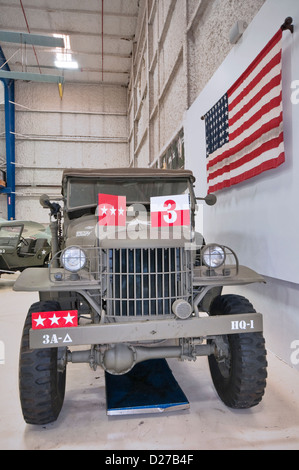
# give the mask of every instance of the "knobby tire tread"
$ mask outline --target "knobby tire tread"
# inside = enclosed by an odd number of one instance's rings
[[[256,332],[251,333],[247,333],[227,335],[230,348],[231,358],[231,370],[228,378],[223,377],[219,369],[214,355],[209,356],[209,363],[212,379],[217,392],[224,403],[231,408],[249,408],[258,404],[262,399],[266,385],[267,369],[265,342],[262,333]],[[245,297],[231,294],[216,297],[211,306],[210,315],[222,315],[246,313],[254,313],[255,311],[252,305]]]
[[[41,301],[33,304],[29,309],[24,326],[23,331],[20,350],[19,365],[19,389],[21,405],[24,419],[28,424],[47,424],[56,420],[60,412],[64,399],[66,370],[60,374],[58,380],[57,367],[57,348],[41,349],[29,349],[29,332],[32,321],[32,312],[61,310],[58,302],[52,301]]]

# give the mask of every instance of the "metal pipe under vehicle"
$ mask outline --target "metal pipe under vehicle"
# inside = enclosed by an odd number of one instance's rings
[[[215,347],[213,343],[209,344],[201,344],[199,345],[182,343],[181,346],[150,347],[134,346],[127,344],[116,344],[111,347],[107,346],[101,346],[97,348],[79,351],[68,351],[66,358],[67,362],[78,363],[89,363],[92,369],[99,365],[108,372],[114,375],[120,375],[128,372],[138,363],[149,359],[172,358],[195,360],[197,356],[204,356],[214,353]]]

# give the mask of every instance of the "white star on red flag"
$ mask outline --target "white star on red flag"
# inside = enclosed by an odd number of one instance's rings
[[[50,317],[49,316],[49,320],[51,320],[51,325],[55,324],[59,325],[59,321],[61,317],[56,317],[56,316],[55,312],[52,318]]]
[[[126,197],[99,193],[98,196],[98,221],[99,225],[108,226],[126,226]]]
[[[75,315],[71,316],[69,311],[67,316],[63,317],[65,320],[65,324],[69,323],[73,324],[73,320],[75,317]]]
[[[55,328],[70,327],[74,327],[78,326],[78,310],[70,310],[68,311],[61,311],[39,312],[32,312],[32,329],[42,329]]]
[[[46,319],[47,318],[42,318],[40,314],[39,317],[36,319],[33,320],[36,322],[36,326],[35,324],[36,327],[40,325],[44,326],[44,322]]]

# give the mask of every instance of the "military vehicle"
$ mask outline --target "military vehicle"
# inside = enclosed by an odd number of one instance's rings
[[[0,224],[0,276],[5,273],[12,274],[17,271],[22,271],[28,267],[41,267],[46,266],[50,256],[51,246],[51,237],[43,225],[32,221],[6,221],[2,220]]]
[[[21,405],[25,422],[33,424],[45,424],[57,419],[64,402],[67,363],[87,363],[94,371],[99,365],[109,374],[127,374],[137,363],[157,358],[176,358],[180,360],[194,360],[199,356],[207,356],[212,379],[217,393],[226,405],[233,408],[248,408],[260,403],[266,385],[267,365],[261,313],[257,313],[248,299],[236,294],[221,295],[223,287],[265,281],[261,276],[249,268],[239,265],[236,253],[228,247],[214,242],[208,243],[195,230],[197,199],[204,199],[209,205],[215,202],[215,196],[196,197],[194,193],[194,176],[190,170],[127,169],[96,169],[64,170],[62,181],[63,209],[45,195],[40,199],[43,207],[50,209],[52,236],[52,258],[48,269],[28,268],[19,277],[14,286],[15,291],[39,291],[40,301],[30,307],[24,326],[21,343],[19,377]]]

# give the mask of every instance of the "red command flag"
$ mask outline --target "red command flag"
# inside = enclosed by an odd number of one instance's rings
[[[66,311],[60,311],[38,312],[32,312],[32,329],[62,328],[63,327],[74,327],[78,326],[78,310],[70,310]]]
[[[179,226],[185,226],[190,225],[190,213],[189,196],[187,194],[183,195],[163,196],[157,197],[151,197],[151,226],[154,227]]]
[[[126,226],[126,196],[119,196],[104,194],[99,193],[98,196],[98,221],[99,225],[110,226]]]

